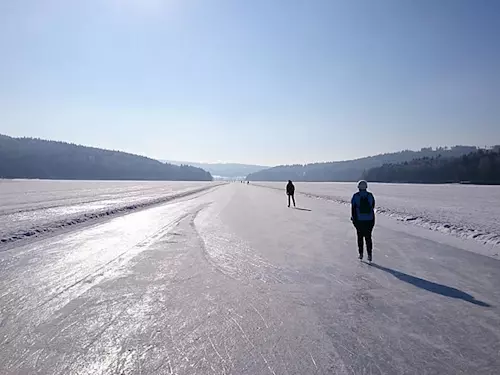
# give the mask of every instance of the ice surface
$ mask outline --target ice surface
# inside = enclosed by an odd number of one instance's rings
[[[448,185],[386,184],[376,183],[369,183],[369,190],[373,192],[376,200],[377,212],[433,230],[451,234],[463,238],[473,239],[489,245],[500,246],[500,186]],[[305,183],[297,182],[296,187],[296,193],[344,204],[349,204],[353,193],[357,191],[355,183]],[[263,186],[284,190],[284,183],[253,183]]]
[[[139,208],[166,201],[173,198],[185,195],[211,187],[213,183],[199,182],[149,182],[81,181],[18,180],[0,180],[0,243],[7,243],[49,232],[102,217],[130,211]]]
[[[404,223],[381,215],[375,229],[374,266],[357,261],[355,232],[348,219],[349,207],[334,202],[298,196],[298,209],[288,208],[282,191],[240,184],[227,184],[203,193],[97,222],[91,226],[75,226],[50,236],[12,243],[9,250],[0,252],[0,375],[36,374],[151,374],[166,375],[227,374],[250,375],[333,374],[416,375],[497,374],[500,363],[500,261],[459,249],[450,242],[466,240]],[[420,235],[423,231],[441,239],[436,242]]]

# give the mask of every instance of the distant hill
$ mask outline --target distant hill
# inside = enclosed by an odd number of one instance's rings
[[[463,182],[483,184],[500,184],[500,146],[496,146],[491,150],[479,150],[460,157],[443,157],[439,155],[436,157],[426,157],[413,160],[409,162],[394,164],[388,164],[368,170],[364,174],[364,178],[370,181],[379,182],[433,183],[456,183]]]
[[[168,162],[172,164],[178,165],[182,164],[189,165],[196,167],[201,168],[208,171],[214,176],[218,176],[226,178],[240,178],[244,179],[247,175],[269,168],[268,166],[250,165],[246,164],[232,163],[201,163],[170,161],[161,160],[164,162]]]
[[[212,175],[202,169],[189,166],[179,166],[162,163],[156,160],[119,151],[113,151],[60,142],[29,138],[16,138],[0,135],[0,178],[60,179],[81,180],[172,180],[195,181],[212,181]]]
[[[440,154],[446,157],[458,157],[477,150],[475,146],[457,146],[449,148],[423,148],[419,151],[406,150],[399,152],[382,154],[353,160],[322,163],[317,163],[302,165],[290,165],[278,166],[247,175],[247,180],[254,181],[285,181],[289,179],[296,181],[355,181],[361,178],[361,177],[366,170],[384,165],[390,163],[399,163],[408,162],[416,158],[429,157],[434,157]]]

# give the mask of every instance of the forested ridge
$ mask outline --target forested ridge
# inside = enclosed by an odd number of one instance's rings
[[[418,151],[406,150],[399,152],[382,154],[353,160],[319,163],[314,163],[302,165],[283,165],[267,169],[247,175],[247,180],[254,181],[285,181],[289,179],[296,181],[322,182],[331,181],[356,181],[361,178],[364,172],[372,168],[380,167],[385,164],[394,164],[408,162],[415,159],[425,157],[436,157],[440,155],[443,157],[458,157],[478,150],[473,146],[453,146],[455,147],[423,148]]]
[[[397,164],[388,164],[366,171],[363,176],[367,180],[375,182],[396,182],[419,183],[454,183],[465,182],[479,184],[500,184],[500,146],[496,146],[490,150],[479,150],[460,157],[451,158],[443,157],[441,154],[436,157],[426,157],[415,159],[411,161]]]
[[[185,165],[179,166],[163,163],[153,159],[119,151],[113,151],[56,141],[51,141],[32,138],[14,138],[0,134],[0,178],[59,179],[84,180],[166,180],[189,181],[212,181],[212,175],[203,169]]]

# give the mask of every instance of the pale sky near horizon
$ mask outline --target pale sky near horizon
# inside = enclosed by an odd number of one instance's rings
[[[404,149],[461,144],[484,146],[500,144],[500,2],[493,0],[281,0],[98,0],[76,1],[52,0],[0,0],[0,133],[15,136],[32,136],[131,152],[161,159],[212,162],[220,161],[272,165],[348,159]]]

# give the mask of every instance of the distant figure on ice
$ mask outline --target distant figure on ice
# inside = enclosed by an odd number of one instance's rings
[[[351,219],[357,231],[357,240],[359,255],[359,259],[363,259],[363,254],[364,240],[366,241],[366,245],[368,257],[368,261],[372,262],[372,251],[373,247],[372,238],[372,233],[375,222],[375,200],[373,194],[367,191],[368,184],[365,180],[358,181],[358,187],[359,191],[353,195],[351,202],[351,210],[352,214]]]
[[[293,201],[293,205],[295,208],[295,198],[294,200],[295,187],[290,179],[289,181],[288,179],[288,183],[286,187],[286,191],[288,198],[288,208],[289,206],[290,208],[291,200]]]

